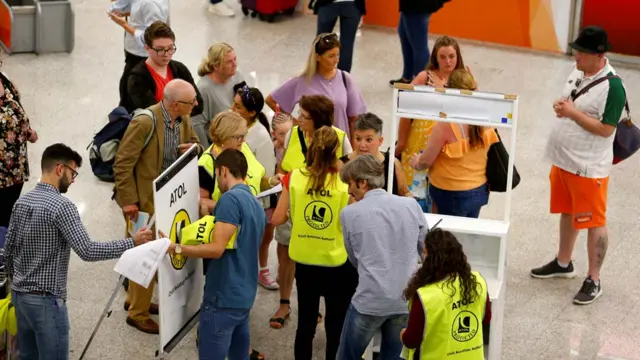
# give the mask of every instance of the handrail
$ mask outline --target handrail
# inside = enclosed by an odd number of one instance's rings
[[[10,54],[11,52],[12,26],[14,18],[11,8],[5,0],[0,0],[0,8],[8,10],[6,14],[0,13],[0,46],[6,53]]]

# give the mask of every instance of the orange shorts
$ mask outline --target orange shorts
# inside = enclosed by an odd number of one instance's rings
[[[598,227],[606,225],[606,209],[607,199],[608,177],[604,178],[588,178],[576,175],[568,172],[553,165],[549,174],[551,192],[550,201],[550,209],[551,213],[573,214],[573,224],[575,229],[584,229]]]

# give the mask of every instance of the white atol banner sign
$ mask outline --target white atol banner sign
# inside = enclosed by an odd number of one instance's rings
[[[166,255],[159,267],[158,274],[158,281],[160,316],[160,353],[169,352],[181,339],[181,331],[193,319],[198,316],[204,289],[204,279],[202,265],[202,260],[182,256],[177,255]],[[196,147],[194,146],[184,154],[162,174],[154,182],[154,198],[156,222],[156,229],[162,231],[175,243],[180,243],[182,228],[199,219],[199,187],[197,157]]]

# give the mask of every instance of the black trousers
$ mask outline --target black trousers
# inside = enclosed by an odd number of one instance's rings
[[[296,272],[295,276],[298,300],[298,322],[294,347],[294,360],[311,360],[313,351],[313,340],[315,335],[320,301],[320,297],[324,297],[326,310],[324,323],[326,335],[326,360],[335,360],[339,346],[343,325],[350,303],[358,284],[358,276],[357,271],[348,261],[343,265],[335,268],[305,265],[296,263]]]
[[[146,57],[141,57],[130,53],[125,50],[125,64],[119,85],[120,101],[119,106],[124,106],[127,110],[131,111],[135,110],[129,99],[128,92],[128,78],[131,71],[139,62],[146,60]]]
[[[337,20],[340,19],[340,38],[341,48],[338,68],[343,71],[350,72],[351,70],[357,30],[362,16],[354,1],[347,1],[334,3],[319,7],[317,11],[317,35],[324,33],[329,33],[333,32]]]
[[[16,202],[20,196],[24,184],[18,184],[7,187],[0,187],[0,227],[8,227],[13,207]]]

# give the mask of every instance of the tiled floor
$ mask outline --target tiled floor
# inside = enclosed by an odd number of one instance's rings
[[[558,219],[548,214],[548,164],[542,160],[542,152],[553,117],[551,105],[566,78],[571,59],[463,44],[463,53],[482,89],[519,94],[521,99],[516,161],[523,180],[513,197],[512,223],[509,248],[508,281],[503,346],[503,359],[640,359],[639,326],[640,292],[636,279],[640,278],[637,210],[640,199],[637,180],[640,176],[640,155],[614,168],[610,184],[609,203],[610,245],[603,273],[604,296],[592,306],[578,307],[570,304],[583,279],[539,281],[529,278],[528,270],[550,259],[555,254]],[[46,146],[55,142],[64,142],[87,155],[85,148],[118,100],[117,86],[123,65],[122,32],[105,16],[107,1],[76,0],[76,47],[73,54],[19,55],[8,58],[3,69],[21,89],[24,104],[40,137],[39,142],[28,149],[34,175],[27,188],[35,184],[39,175],[39,155]],[[239,16],[228,20],[211,16],[199,0],[173,1],[171,21],[177,35],[178,52],[174,58],[183,62],[194,72],[210,44],[217,41],[227,41],[236,47],[242,72],[257,75],[257,85],[265,94],[303,67],[315,31],[314,18],[301,16],[272,25]],[[357,43],[353,73],[371,110],[390,120],[392,92],[386,81],[401,74],[401,57],[397,36],[390,31],[365,28]],[[115,284],[114,262],[84,263],[74,254],[70,268],[69,301],[72,359],[78,357]],[[99,241],[116,238],[122,233],[123,224],[117,206],[111,200],[111,185],[97,181],[86,165],[68,194],[80,208],[84,222],[93,238]],[[122,293],[115,303],[113,315],[105,320],[86,359],[153,359],[159,338],[137,332],[126,325]],[[277,331],[268,328],[268,320],[278,301],[278,295],[261,289],[252,316],[253,345],[275,360],[291,359],[296,317],[295,312],[285,329]],[[640,71],[619,68],[630,95],[631,107],[640,106]],[[173,359],[192,359],[196,357],[194,334],[190,334],[168,358]],[[494,196],[482,216],[500,216],[502,208],[501,196]],[[584,241],[579,241],[575,257],[578,271],[586,271],[586,253]],[[324,332],[319,328],[314,359],[323,359]],[[275,269],[275,255],[270,260]]]

